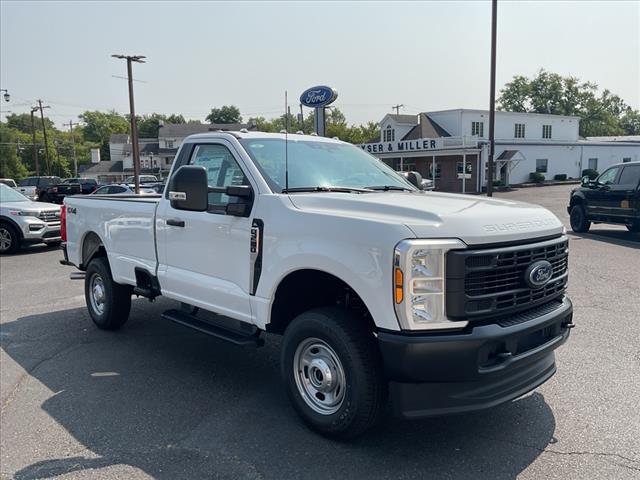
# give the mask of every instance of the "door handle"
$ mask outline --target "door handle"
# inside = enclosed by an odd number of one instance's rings
[[[184,220],[176,219],[169,219],[167,220],[166,221],[167,225],[171,226],[180,227],[185,227],[185,223]]]

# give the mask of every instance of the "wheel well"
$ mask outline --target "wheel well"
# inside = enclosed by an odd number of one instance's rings
[[[5,217],[0,217],[0,224],[5,223],[12,226],[17,232],[20,239],[22,242],[23,234],[23,233],[21,229],[14,221],[9,218]]]
[[[316,270],[306,269],[296,271],[289,274],[280,282],[276,291],[274,300],[271,310],[271,322],[265,327],[268,332],[282,334],[291,321],[297,316],[305,311],[316,308],[328,306],[340,306],[351,311],[355,317],[366,323],[373,331],[376,327],[370,313],[361,298],[350,286],[340,279],[328,273]]]
[[[82,261],[81,265],[84,270],[93,258],[100,257],[106,257],[107,255],[106,251],[102,242],[100,238],[97,234],[93,232],[88,232],[83,240],[82,251]]]
[[[584,199],[580,197],[574,196],[573,196],[570,201],[570,207],[572,207],[575,205],[583,204],[584,203]]]

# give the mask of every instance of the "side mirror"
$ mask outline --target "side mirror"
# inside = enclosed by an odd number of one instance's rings
[[[592,182],[589,176],[583,176],[581,180],[581,185],[585,187],[590,187],[592,184]]]
[[[170,201],[171,207],[179,210],[200,211],[206,211],[208,207],[208,187],[207,170],[202,166],[186,165],[181,167],[173,174],[168,187],[168,197]]]
[[[251,208],[253,201],[253,192],[250,186],[246,185],[233,185],[226,187],[225,194],[230,197],[237,197],[238,202],[226,204],[225,213],[230,216],[247,217],[250,215]]]
[[[415,171],[411,171],[407,173],[407,180],[414,186],[420,190],[422,190],[423,189],[422,184],[422,177],[420,173]]]

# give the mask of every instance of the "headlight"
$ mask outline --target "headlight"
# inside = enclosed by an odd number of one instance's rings
[[[440,239],[436,240],[403,240],[395,247],[394,264],[394,292],[393,296],[396,314],[402,328],[409,330],[441,329],[462,328],[469,322],[451,321],[446,317],[445,296],[445,258],[448,251],[454,249],[463,249],[467,246],[461,241],[456,239]]]
[[[29,216],[38,218],[39,216],[39,212],[29,211],[15,210],[11,210],[10,209],[9,214],[15,216]]]

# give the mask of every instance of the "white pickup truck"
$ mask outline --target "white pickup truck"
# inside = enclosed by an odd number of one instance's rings
[[[363,433],[380,419],[390,398],[393,411],[404,419],[471,411],[490,407],[523,395],[549,379],[556,371],[554,350],[568,338],[572,323],[572,306],[565,293],[567,283],[568,243],[562,223],[545,208],[512,201],[421,191],[419,175],[401,176],[359,148],[340,141],[312,136],[235,132],[215,132],[187,137],[175,160],[166,190],[161,196],[74,196],[65,198],[62,217],[64,263],[84,271],[86,303],[95,325],[107,330],[120,328],[128,319],[132,294],[152,299],[161,295],[180,302],[162,317],[240,345],[262,345],[262,331],[283,335],[281,361],[283,383],[295,408],[308,425],[326,435],[348,439]]]

